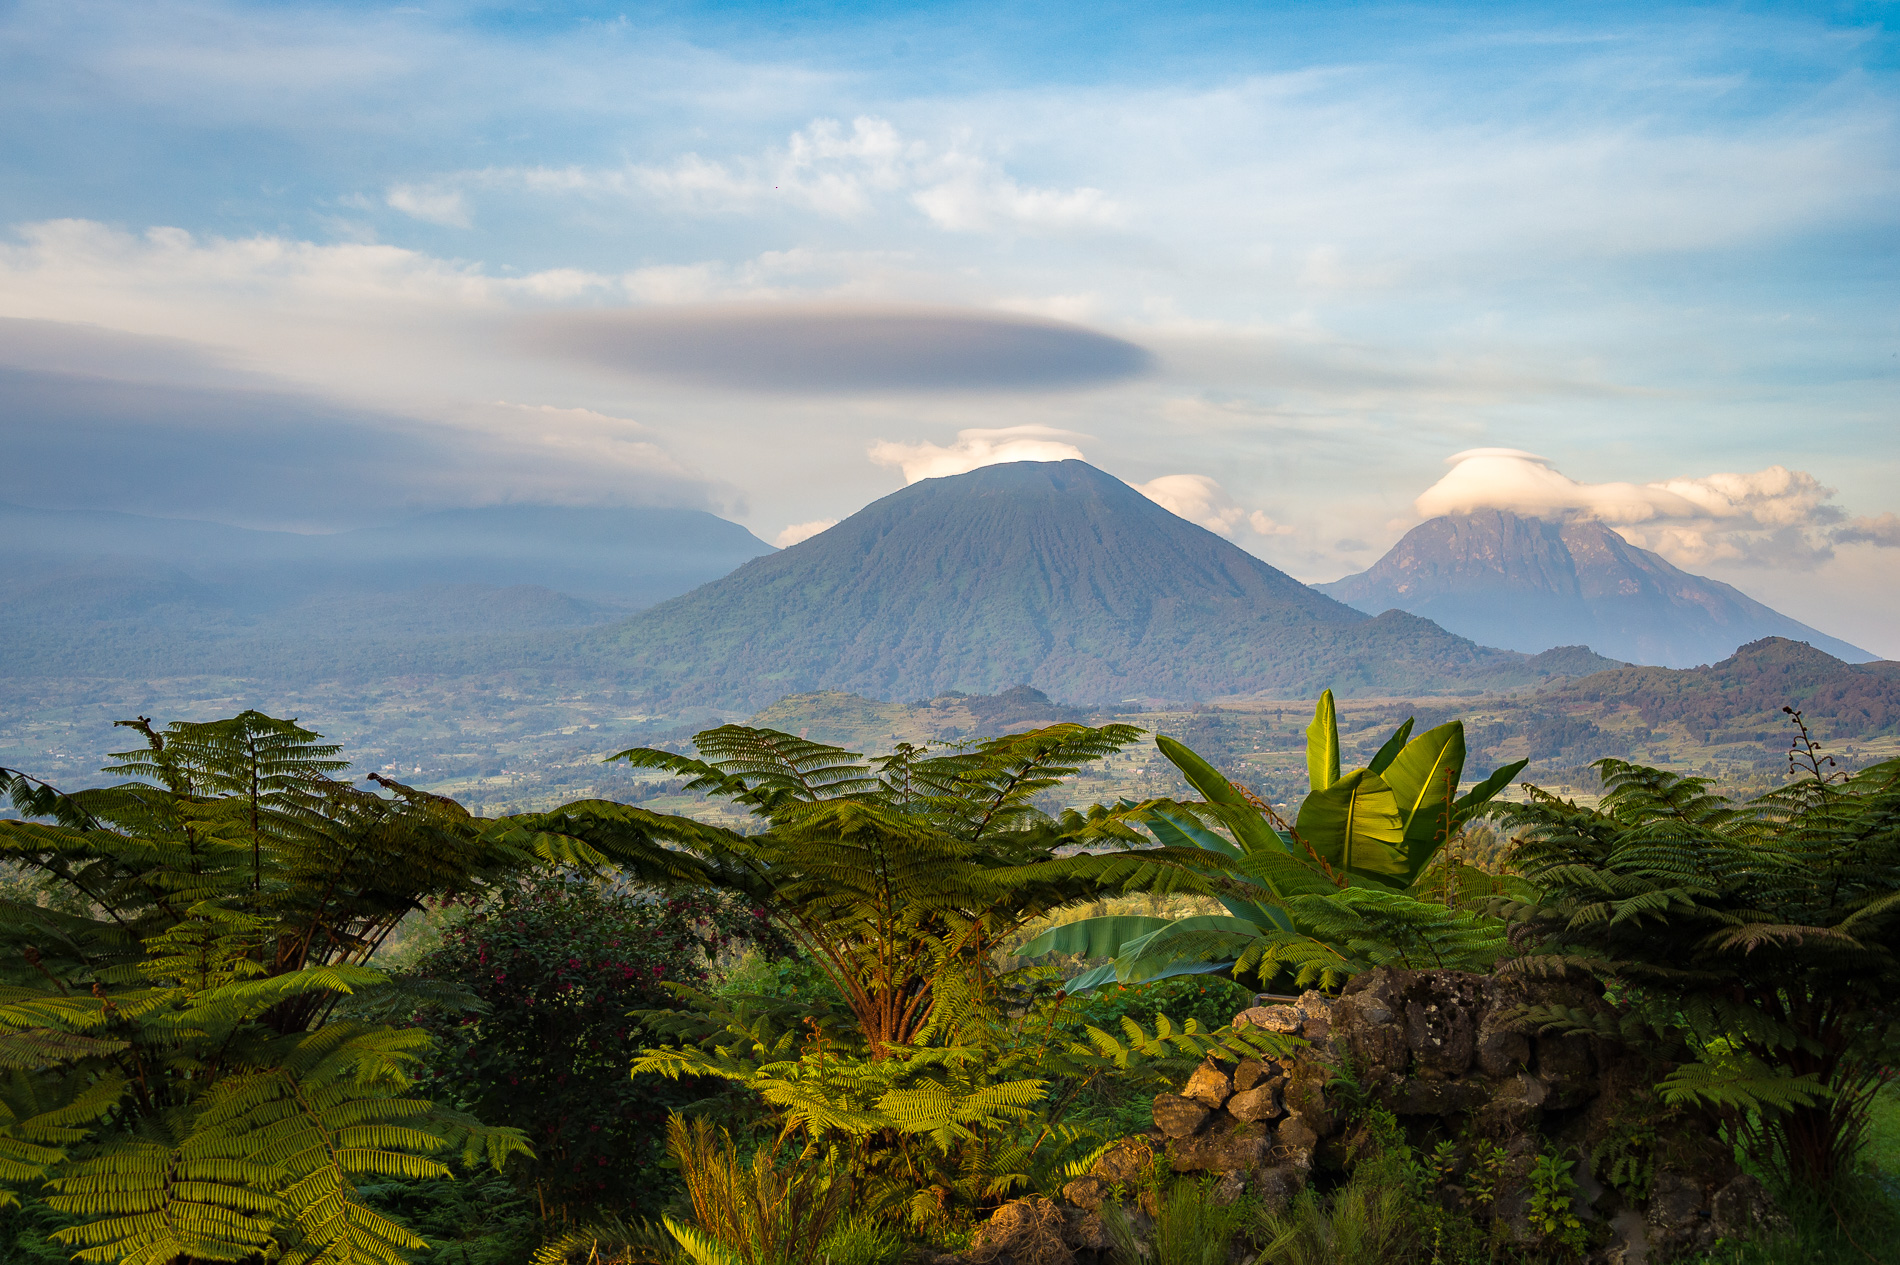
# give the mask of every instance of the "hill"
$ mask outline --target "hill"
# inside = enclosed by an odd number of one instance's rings
[[[651,706],[759,707],[788,694],[835,689],[882,698],[932,698],[954,690],[987,695],[1024,681],[1070,703],[1259,694],[1299,696],[1329,686],[1345,694],[1417,693],[1508,688],[1606,667],[1612,662],[1576,649],[1541,659],[1484,647],[1400,610],[1372,618],[1314,591],[1084,462],[1013,462],[912,484],[803,543],[745,564],[730,575],[618,624],[581,634],[577,661],[610,663],[617,679],[647,692]]]
[[[9,649],[0,673],[12,676],[177,676],[208,672],[291,681],[318,680],[341,673],[479,670],[546,657],[535,635],[610,621],[723,574],[770,548],[741,527],[703,511],[663,508],[618,509],[517,505],[437,512],[387,526],[323,535],[253,530],[218,524],[101,512],[61,512],[0,505],[0,636]]]
[[[1583,642],[1599,653],[1631,662],[1681,668],[1717,662],[1745,643],[1773,635],[1805,641],[1841,659],[1860,663],[1874,657],[1770,608],[1729,585],[1685,572],[1656,554],[1631,545],[1603,524],[1587,520],[1551,522],[1489,509],[1472,514],[1435,518],[1414,528],[1368,571],[1315,587],[1369,614],[1397,608],[1435,621],[1447,629],[1483,643],[1533,653],[1561,644]]]

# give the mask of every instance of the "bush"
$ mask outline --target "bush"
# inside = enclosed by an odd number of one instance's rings
[[[657,1039],[628,1017],[632,1010],[670,1005],[669,984],[703,985],[712,957],[751,928],[750,916],[704,893],[670,898],[553,877],[526,883],[445,928],[441,947],[421,958],[412,973],[419,981],[465,988],[483,1003],[480,1015],[425,1013],[418,1021],[437,1038],[425,1080],[432,1092],[491,1122],[523,1128],[536,1148],[535,1160],[516,1160],[509,1170],[551,1222],[572,1222],[602,1208],[655,1215],[675,1187],[662,1165],[664,1124],[670,1111],[705,1095],[705,1085],[650,1076],[630,1079],[627,1068],[638,1048]]]

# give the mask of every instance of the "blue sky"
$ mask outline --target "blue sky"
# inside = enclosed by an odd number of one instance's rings
[[[42,473],[7,498],[326,530],[447,503],[653,501],[705,505],[787,540],[916,478],[992,459],[1077,452],[1304,579],[1361,570],[1421,515],[1415,500],[1451,472],[1460,498],[1525,508],[1559,502],[1840,636],[1900,657],[1900,304],[1900,90],[1894,5],[1766,6],[599,5],[94,3],[0,5],[0,367],[12,384],[0,431]],[[1454,454],[1493,447],[1534,454],[1456,467]]]

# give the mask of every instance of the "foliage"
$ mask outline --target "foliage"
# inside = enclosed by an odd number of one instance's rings
[[[660,1222],[624,1218],[611,1214],[605,1214],[584,1227],[569,1230],[543,1243],[532,1255],[532,1265],[675,1265],[687,1259],[679,1241],[670,1229]]]
[[[688,791],[730,800],[756,815],[763,829],[751,834],[605,801],[584,801],[518,821],[538,839],[561,840],[579,856],[609,846],[619,857],[635,856],[753,902],[830,978],[875,1057],[913,1043],[930,1028],[940,1003],[989,987],[989,951],[1025,921],[1063,905],[1135,888],[1210,891],[1223,881],[1168,849],[1128,850],[1143,839],[1124,820],[1136,808],[1047,815],[1036,798],[1085,766],[1132,743],[1140,731],[1116,724],[1099,729],[1064,723],[938,755],[906,744],[867,763],[858,754],[773,731],[728,725],[696,735],[703,760],[651,748],[625,750],[613,758],[686,777]],[[1060,855],[1057,849],[1104,841],[1113,847],[1102,855]]]
[[[1353,1179],[1324,1200],[1310,1187],[1303,1189],[1285,1211],[1262,1217],[1258,1233],[1265,1243],[1256,1259],[1266,1265],[1391,1265],[1408,1259],[1411,1236],[1408,1192],[1401,1186],[1367,1178]]]
[[[86,1261],[240,1260],[263,1252],[287,1262],[398,1262],[425,1242],[362,1198],[362,1187],[389,1180],[443,1178],[450,1172],[434,1155],[451,1147],[496,1165],[528,1148],[515,1130],[486,1128],[410,1092],[428,1037],[381,1020],[418,996],[365,963],[398,922],[424,901],[478,889],[537,861],[535,852],[495,839],[456,805],[387,781],[381,795],[336,780],[337,748],[295,723],[248,712],[229,720],[156,729],[144,718],[127,723],[147,739],[110,769],[134,781],[68,795],[24,774],[0,769],[0,782],[24,820],[0,820],[0,857],[78,901],[8,895],[0,909],[0,1164],[4,1195],[45,1181],[47,1206],[76,1220],[54,1236]]]
[[[1112,1201],[1102,1207],[1103,1222],[1114,1245],[1113,1254],[1116,1265],[1227,1265],[1231,1248],[1246,1226],[1251,1209],[1239,1200],[1223,1205],[1215,1199],[1211,1180],[1180,1179],[1171,1184],[1161,1195],[1148,1242],[1141,1242],[1124,1207]]]
[[[571,874],[546,876],[511,887],[445,926],[440,947],[411,970],[415,979],[466,991],[481,1002],[476,1014],[425,1010],[418,1021],[436,1040],[422,1089],[491,1123],[518,1127],[535,1145],[537,1156],[510,1167],[550,1223],[583,1222],[605,1208],[641,1216],[656,1216],[669,1191],[655,1171],[664,1154],[661,1126],[669,1112],[701,1096],[693,1084],[627,1076],[628,1061],[648,1036],[627,1014],[666,1003],[665,983],[704,984],[708,960],[751,931],[755,920],[703,891],[675,895],[608,887]]]
[[[1441,846],[1490,802],[1524,766],[1523,760],[1501,768],[1463,796],[1458,795],[1465,754],[1462,722],[1447,722],[1413,738],[1410,718],[1397,728],[1366,767],[1342,776],[1334,701],[1329,690],[1321,696],[1306,739],[1311,790],[1290,826],[1273,808],[1165,734],[1156,743],[1206,801],[1150,805],[1139,816],[1161,843],[1184,851],[1195,847],[1252,880],[1248,889],[1217,894],[1228,913],[1173,919],[1118,914],[1054,926],[1020,949],[1023,956],[1066,953],[1113,961],[1081,973],[1069,985],[1077,991],[1189,973],[1220,973],[1269,981],[1284,970],[1295,987],[1335,984],[1360,971],[1387,964],[1416,968],[1486,969],[1505,948],[1499,921],[1453,903],[1473,886],[1492,886],[1497,881],[1462,866],[1422,882]]]
[[[1709,1251],[1688,1261],[1684,1265],[1840,1265],[1864,1262],[1868,1265],[1885,1265],[1892,1257],[1891,1245],[1900,1241],[1900,1191],[1890,1179],[1866,1172],[1848,1175],[1824,1190],[1788,1190],[1777,1193],[1778,1224],[1748,1238],[1719,1240]]]
[[[735,1004],[679,988],[691,1010],[642,1016],[644,1021],[683,1040],[681,1045],[648,1048],[634,1065],[636,1073],[722,1077],[748,1088],[773,1114],[782,1132],[851,1151],[868,1207],[904,1206],[913,1222],[921,1224],[1054,1183],[1068,1162],[1108,1141],[1064,1118],[1088,1087],[1112,1076],[1125,1086],[1166,1087],[1214,1052],[1230,1059],[1286,1056],[1295,1041],[1251,1027],[1203,1032],[1193,1020],[1179,1030],[1163,1015],[1147,1030],[1124,1016],[1117,1032],[1084,1025],[1079,1039],[1071,1038],[1063,996],[1034,995],[1012,1018],[999,1007],[967,1008],[916,1046],[890,1047],[877,1058],[851,1028],[813,1020],[799,1009],[748,999]]]
[[[1513,970],[1589,972],[1610,986],[1615,1011],[1597,1016],[1551,1009],[1526,1012],[1547,1030],[1581,1031],[1683,1053],[1685,1061],[1657,1087],[1665,1102],[1714,1110],[1752,1153],[1794,1187],[1820,1186],[1848,1171],[1861,1141],[1872,1096],[1887,1076],[1896,1051],[1892,998],[1900,976],[1894,948],[1900,924],[1900,760],[1849,777],[1835,773],[1801,728],[1797,740],[1801,777],[1779,790],[1741,804],[1710,793],[1707,780],[1610,760],[1598,762],[1607,791],[1594,810],[1536,791],[1528,804],[1502,809],[1519,831],[1512,862],[1544,892],[1537,902],[1503,906],[1535,953],[1510,964]]]
[[[902,1238],[887,1220],[869,1215],[860,1215],[837,1225],[821,1244],[818,1262],[822,1265],[894,1265],[905,1256],[906,1246]]]
[[[436,1265],[517,1265],[533,1251],[543,1235],[543,1226],[535,1208],[508,1177],[485,1168],[455,1164],[453,1178],[416,1181],[388,1181],[360,1188],[364,1201],[384,1214],[396,1218],[428,1243],[429,1260]]]
[[[1065,1010],[1078,1029],[1089,1026],[1117,1031],[1124,1016],[1150,1027],[1162,1015],[1176,1022],[1197,1021],[1203,1030],[1215,1030],[1227,1025],[1236,1014],[1254,1004],[1255,992],[1230,980],[1215,976],[1191,975],[1161,979],[1146,983],[1110,985],[1074,998]]]
[[[1530,1171],[1531,1196],[1527,1212],[1529,1225],[1549,1244],[1570,1254],[1580,1253],[1587,1240],[1587,1233],[1574,1208],[1573,1194],[1576,1184],[1572,1171],[1574,1162],[1553,1150],[1542,1153]]]
[[[688,1121],[676,1113],[668,1118],[666,1142],[683,1175],[692,1204],[695,1224],[689,1226],[668,1215],[664,1222],[697,1265],[800,1265],[820,1259],[820,1247],[848,1212],[851,1189],[848,1180],[834,1172],[824,1149],[812,1144],[796,1155],[787,1153],[782,1138],[759,1148],[747,1163],[740,1158],[729,1134],[715,1131],[707,1120]]]

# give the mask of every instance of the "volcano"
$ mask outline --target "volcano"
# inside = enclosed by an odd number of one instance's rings
[[[1727,584],[1685,572],[1658,555],[1632,545],[1603,524],[1588,520],[1554,522],[1488,509],[1470,514],[1435,518],[1415,527],[1368,571],[1315,587],[1367,614],[1397,609],[1427,618],[1453,632],[1492,645],[1533,653],[1561,644],[1583,642],[1599,653],[1634,663],[1679,668],[1719,663],[1745,644],[1773,636],[1806,643],[1846,662],[1865,662],[1875,657],[1774,610]]]
[[[1410,694],[1497,689],[1599,670],[1613,664],[1578,647],[1537,657],[1485,647],[1400,610],[1373,617],[1317,592],[1084,462],[1006,463],[912,484],[802,543],[747,563],[725,577],[614,625],[583,633],[582,655],[662,706],[698,705],[751,710],[786,695],[828,688],[896,700],[927,699],[955,690],[988,695],[1025,682],[1061,700],[1094,704],[1140,699],[1199,700],[1226,696],[1307,697],[1328,686],[1344,694]]]

